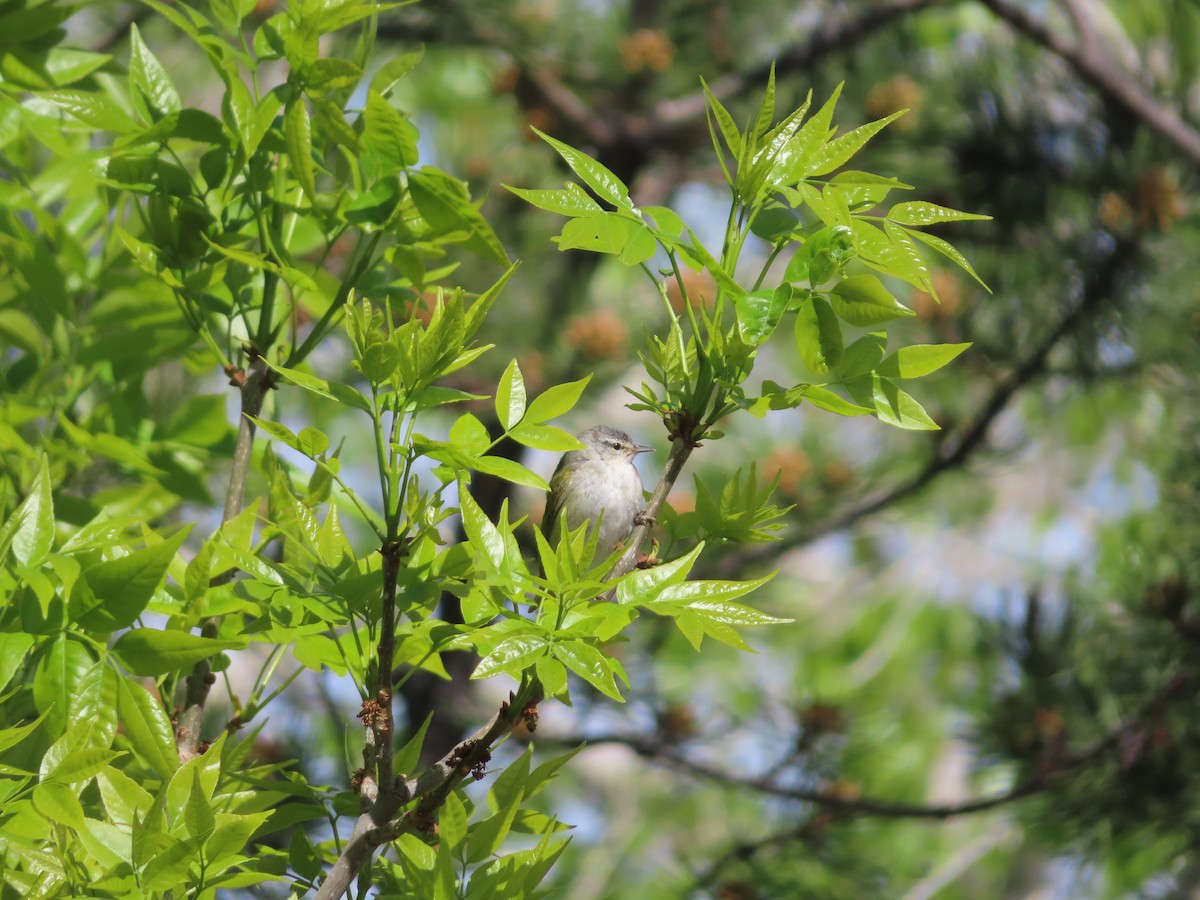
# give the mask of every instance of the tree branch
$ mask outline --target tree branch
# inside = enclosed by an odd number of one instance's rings
[[[1065,778],[1118,749],[1125,737],[1146,727],[1146,720],[1157,714],[1169,702],[1182,695],[1195,679],[1191,671],[1181,669],[1148,698],[1134,714],[1082,749],[1046,760],[1038,770],[1001,793],[944,804],[916,804],[848,794],[826,789],[795,787],[778,783],[772,767],[767,775],[743,774],[726,767],[698,762],[688,758],[676,745],[667,743],[657,736],[610,734],[586,737],[553,738],[553,743],[569,747],[603,744],[615,744],[627,747],[643,758],[669,767],[701,780],[713,782],[723,786],[744,789],[779,798],[810,803],[846,816],[874,816],[882,818],[941,820],[989,811],[1044,791],[1060,783]]]
[[[1083,79],[1090,83],[1108,99],[1118,104],[1175,145],[1195,165],[1200,166],[1200,131],[1184,120],[1177,111],[1159,101],[1133,74],[1120,69],[1110,63],[1111,55],[1096,49],[1098,45],[1090,42],[1086,32],[1081,32],[1080,41],[1076,43],[1053,31],[1042,21],[1029,14],[1025,7],[1005,0],[979,0],[983,5],[1021,34],[1041,45],[1072,66]]]
[[[260,414],[267,391],[272,387],[268,369],[262,357],[252,360],[249,373],[241,385],[241,413],[222,521],[229,521],[241,512],[252,453],[256,427],[249,417],[256,417]],[[211,660],[205,659],[196,663],[186,681],[184,704],[176,725],[177,750],[181,762],[186,762],[199,754],[204,709],[212,681]],[[201,635],[208,638],[216,638],[220,625],[220,618],[211,617],[202,624]]]
[[[504,703],[490,721],[471,736],[457,745],[414,780],[397,777],[394,785],[381,785],[377,797],[359,818],[350,839],[317,892],[317,900],[333,900],[344,895],[353,879],[369,861],[376,847],[407,832],[430,833],[434,814],[449,793],[468,776],[483,778],[494,745],[527,717],[544,698],[543,688],[535,679],[529,679]],[[640,547],[649,535],[655,516],[678,477],[693,448],[683,437],[674,441],[665,471],[651,498],[645,514],[647,521],[637,526],[629,538],[629,546],[607,576],[613,581],[634,568]],[[401,807],[419,799],[420,803],[393,821],[393,817]]]

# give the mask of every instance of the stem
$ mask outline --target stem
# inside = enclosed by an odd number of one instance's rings
[[[678,478],[693,449],[687,434],[676,438],[672,444],[666,468],[662,477],[651,497],[645,511],[642,515],[645,521],[635,527],[628,540],[628,545],[622,555],[606,576],[607,581],[616,580],[634,569],[641,546],[648,537],[653,526],[653,522],[662,506],[669,492]],[[612,599],[616,590],[615,586],[604,595],[604,599]]]
[[[266,392],[271,387],[266,375],[270,372],[261,356],[253,361],[247,378],[241,389],[241,415],[222,521],[227,522],[240,513],[252,454],[255,426],[248,416],[257,417],[261,411]],[[204,709],[213,679],[211,661],[204,659],[196,663],[186,681],[184,708],[175,727],[180,762],[186,762],[198,755]],[[221,621],[219,617],[211,617],[202,624],[201,636],[211,638],[217,637]]]
[[[372,263],[374,256],[374,252],[382,237],[382,233],[375,233],[368,241],[364,251],[361,237],[355,248],[354,258],[330,306],[300,346],[292,351],[287,360],[286,367],[293,367],[307,356],[324,335],[333,319],[343,308],[353,288]]]

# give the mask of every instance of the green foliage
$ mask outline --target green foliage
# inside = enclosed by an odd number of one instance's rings
[[[893,382],[934,371],[966,348],[904,348],[877,368],[858,364],[843,376],[844,327],[864,328],[912,314],[877,276],[854,271],[866,267],[937,296],[927,265],[914,242],[914,236],[975,274],[952,245],[914,229],[944,222],[990,218],[917,201],[898,203],[881,214],[879,207],[891,190],[912,188],[892,178],[848,170],[823,179],[846,164],[875,134],[899,116],[899,112],[836,137],[831,124],[841,86],[813,117],[806,119],[811,99],[776,124],[774,71],[754,123],[743,131],[707,87],[709,132],[732,198],[721,253],[715,256],[676,213],[663,207],[637,209],[623,181],[595,159],[540,132],[582,182],[557,191],[509,189],[535,206],[569,217],[557,241],[560,250],[581,249],[614,256],[627,266],[640,265],[656,283],[667,307],[667,282],[658,280],[646,264],[659,254],[665,261],[658,274],[673,280],[683,295],[686,316],[673,314],[667,336],[654,338],[642,359],[655,385],[630,391],[638,402],[631,408],[655,411],[691,442],[714,436],[714,423],[740,407],[761,416],[767,409],[795,408],[805,400],[836,415],[870,414],[896,427],[921,430],[938,428],[916,400]],[[769,381],[759,396],[748,395],[745,386],[759,351],[789,314],[794,314],[795,351],[813,375],[835,377],[782,388]],[[718,288],[711,314],[688,294],[680,265],[709,274]],[[771,248],[759,271],[747,277],[754,289],[743,288],[738,263],[751,235],[768,242]],[[773,264],[786,253],[788,261],[781,276]],[[875,332],[886,348],[886,331]]]
[[[393,851],[362,874],[382,895],[434,897],[531,897],[566,847],[560,822],[533,802],[573,754],[532,766],[526,750],[491,783],[485,810],[462,785],[467,775],[485,776],[491,746],[461,745],[445,765],[417,772],[428,721],[396,755],[391,693],[419,673],[448,678],[449,653],[478,653],[474,679],[507,676],[519,685],[500,715],[527,717],[540,699],[623,698],[639,681],[614,649],[648,613],[673,626],[694,651],[710,641],[749,651],[743,628],[792,622],[740,602],[770,579],[691,578],[710,544],[770,540],[784,514],[752,464],[715,494],[699,485],[696,511],[672,518],[670,560],[625,572],[583,527],[550,540],[534,529],[538,567],[528,560],[507,500],[490,516],[479,499],[485,477],[545,492],[543,476],[500,451],[502,442],[559,453],[580,445],[557,424],[588,390],[592,376],[536,385],[513,358],[492,392],[493,429],[469,384],[486,384],[487,319],[516,267],[461,179],[421,162],[422,134],[397,99],[421,52],[395,57],[367,80],[379,16],[403,4],[301,2],[262,18],[253,3],[216,0],[202,7],[143,0],[151,15],[120,57],[66,47],[68,4],[16,4],[1,13],[0,145],[13,175],[0,194],[3,360],[0,592],[0,859],[5,888],[23,896],[209,896],[276,880],[301,893],[324,882],[346,844],[345,819],[369,805]],[[647,378],[631,406],[663,417],[679,466],[730,412],[813,407],[914,429],[937,427],[896,381],[920,377],[949,364],[968,344],[906,345],[886,356],[887,332],[847,335],[909,316],[889,285],[901,281],[935,293],[918,241],[972,271],[955,248],[917,228],[976,217],[924,202],[877,208],[900,181],[841,169],[895,114],[835,137],[831,122],[839,91],[808,119],[808,102],[776,123],[774,75],[753,124],[742,130],[709,92],[710,134],[733,201],[719,252],[668,207],[636,207],[621,179],[594,158],[541,132],[583,184],[515,194],[568,218],[557,245],[607,254],[650,275],[669,310],[665,277],[674,277],[685,303],[644,349]],[[261,750],[267,714],[293,681],[316,683],[329,671],[354,688],[365,728],[346,741],[351,791],[310,785],[299,767]],[[794,355],[815,378],[746,393],[760,353],[792,317]],[[173,27],[220,96],[209,113],[154,36],[160,24]],[[236,389],[240,410],[232,425],[217,393],[174,401],[178,383],[220,371]],[[219,680],[232,710],[218,738],[203,742],[206,695]],[[465,255],[490,268],[490,285],[477,294],[449,282]],[[711,310],[687,294],[681,267],[707,273],[719,288]],[[342,433],[292,421],[293,402],[323,406]],[[352,375],[328,377],[317,349],[348,344]],[[195,513],[213,506],[211,475],[229,461],[221,524]],[[751,238],[770,244],[768,262],[748,276],[738,263]],[[366,446],[378,488],[364,489],[347,458]],[[236,661],[255,670],[246,689],[226,676]],[[461,622],[444,615],[449,597],[461,607]]]

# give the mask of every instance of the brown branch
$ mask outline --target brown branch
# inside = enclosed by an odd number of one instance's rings
[[[483,778],[494,745],[527,717],[544,698],[542,686],[532,678],[504,703],[492,719],[469,738],[461,742],[413,781],[398,776],[393,784],[381,785],[377,798],[359,818],[350,839],[317,892],[317,900],[333,900],[344,895],[353,879],[369,861],[376,847],[407,832],[426,834],[431,830],[434,815],[449,793],[468,776]],[[674,440],[665,471],[644,513],[645,521],[636,527],[629,538],[629,546],[607,576],[612,581],[633,569],[641,546],[650,533],[652,522],[694,448],[684,437]],[[392,822],[392,818],[400,807],[419,799],[419,803]]]
[[[377,801],[358,819],[350,839],[317,891],[316,900],[334,900],[345,894],[354,878],[368,862],[378,846],[408,831],[427,833],[434,813],[450,792],[468,775],[481,775],[489,759],[492,747],[526,717],[528,709],[543,700],[542,688],[535,682],[529,682],[509,698],[490,721],[469,738],[460,743],[416,779],[397,778],[394,789],[381,792]],[[392,818],[401,807],[419,798],[423,801],[393,822]]]
[[[826,19],[822,27],[805,42],[784,51],[774,61],[777,77],[809,68],[822,58],[851,47],[887,27],[899,18],[947,2],[947,0],[890,0],[874,4],[852,16]],[[642,116],[628,117],[623,129],[649,142],[660,142],[704,119],[706,100],[702,90],[686,96],[659,102],[651,112]],[[764,84],[771,70],[771,63],[762,63],[744,71],[725,75],[709,84],[713,94],[724,103]]]
[[[627,747],[649,762],[660,763],[690,776],[727,787],[745,789],[779,798],[810,803],[843,815],[910,819],[941,820],[989,811],[1052,788],[1064,779],[1119,748],[1123,738],[1144,728],[1146,720],[1157,714],[1165,704],[1182,695],[1194,679],[1190,671],[1180,670],[1144,702],[1134,714],[1079,751],[1064,754],[1046,762],[1042,768],[1000,793],[951,803],[925,805],[848,794],[817,788],[800,788],[779,784],[773,775],[760,776],[739,774],[725,767],[697,762],[688,758],[679,748],[655,736],[609,734],[584,738],[554,738],[554,743],[572,747],[583,745],[615,744]]]
[[[1179,112],[1163,103],[1131,73],[1122,70],[1110,62],[1111,56],[1090,43],[1086,34],[1081,34],[1080,41],[1076,43],[1052,30],[1042,21],[1030,14],[1024,6],[1004,0],[979,0],[983,5],[1021,34],[1041,45],[1066,62],[1085,80],[1091,84],[1108,99],[1119,105],[1171,142],[1188,157],[1194,165],[1200,166],[1200,132],[1182,117]]]
[[[249,417],[256,417],[260,414],[266,393],[271,387],[270,372],[262,358],[255,358],[241,386],[241,413],[222,521],[229,521],[241,512],[252,453],[256,427]],[[203,713],[213,679],[210,659],[205,659],[196,663],[186,681],[184,704],[176,725],[176,735],[178,754],[181,762],[186,762],[200,753]],[[212,616],[204,622],[201,628],[201,637],[216,638],[221,620]]]

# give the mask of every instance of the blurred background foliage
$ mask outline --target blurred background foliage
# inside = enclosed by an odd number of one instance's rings
[[[922,385],[921,400],[943,429],[932,436],[801,410],[731,418],[726,437],[693,456],[694,488],[684,481],[670,500],[675,515],[688,513],[750,463],[778,482],[777,503],[793,507],[775,543],[725,546],[708,562],[713,576],[747,578],[780,568],[757,605],[798,623],[755,635],[755,658],[712,646],[702,662],[679,636],[646,624],[619,651],[635,685],[623,707],[594,694],[542,711],[536,746],[588,745],[543,800],[576,830],[550,881],[562,897],[860,897],[1192,896],[1200,887],[1200,613],[1191,587],[1200,582],[1200,394],[1195,376],[1200,299],[1194,195],[1200,155],[1200,4],[1192,0],[699,0],[434,0],[389,12],[378,24],[379,62],[423,44],[425,59],[396,95],[421,130],[423,159],[468,180],[510,255],[524,260],[489,322],[494,377],[516,356],[531,388],[596,374],[571,426],[605,422],[663,446],[659,422],[624,409],[623,384],[638,385],[643,331],[662,325],[660,304],[638,274],[591,254],[559,253],[550,241],[561,224],[500,187],[559,188],[567,175],[530,125],[591,153],[630,185],[638,204],[666,203],[717,236],[723,225],[698,80],[702,75],[739,120],[752,115],[769,65],[776,59],[780,109],[826,98],[844,80],[837,121],[848,127],[906,108],[910,111],[868,145],[855,166],[918,186],[920,197],[994,218],[938,231],[966,254],[991,292],[943,259],[932,270],[938,298],[913,291],[901,342],[974,341],[972,350]],[[191,469],[156,455],[179,506],[145,509],[146,494],[101,471],[77,493],[118,492],[140,514],[192,515],[211,501],[206,484],[233,447],[225,410],[204,397],[223,390],[219,369],[182,323],[167,292],[145,294],[144,281],[92,311],[86,353],[138,385],[113,411],[112,433],[128,441],[203,438]],[[330,677],[318,688],[291,688],[292,717],[275,719],[261,738],[263,755],[299,755],[313,780],[337,778],[356,701]],[[127,58],[129,26],[135,22],[184,93],[200,84],[198,51],[148,8],[112,2],[85,5],[65,24],[77,45]],[[495,705],[496,686],[465,684],[472,662],[461,659],[453,681],[410,678],[404,696],[410,726],[436,710],[428,754],[436,755]],[[0,308],[4,377],[14,390],[38,342]],[[347,427],[292,391],[275,414],[341,436]],[[5,147],[5,180],[39,170],[36,144]],[[349,378],[347,348],[331,340],[312,359],[325,376]],[[49,259],[26,261],[46,297],[71,295]],[[803,378],[801,364],[783,349],[763,355],[764,377]],[[454,279],[481,290],[496,277],[487,263],[466,260]],[[543,499],[519,490],[513,502],[536,518]],[[8,504],[29,473],[12,471],[2,482]],[[526,463],[548,474],[555,460],[534,455]],[[495,380],[456,386],[490,395]],[[347,469],[361,451],[347,434]]]

